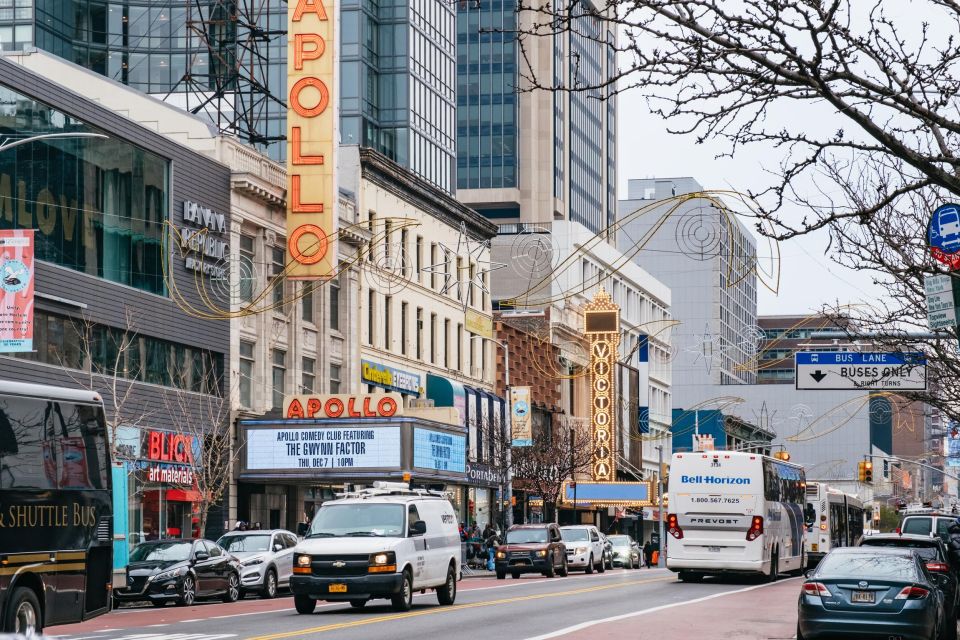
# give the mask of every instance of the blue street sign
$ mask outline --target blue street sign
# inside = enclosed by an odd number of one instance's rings
[[[948,203],[937,208],[933,213],[928,225],[927,242],[931,249],[937,249],[948,255],[957,253],[960,249],[960,204]]]
[[[795,357],[795,380],[797,389],[822,390],[886,390],[893,391],[924,390],[926,386],[926,361],[923,353],[915,352],[902,353],[808,352],[796,352]]]
[[[925,355],[919,352],[899,353],[877,353],[869,352],[865,353],[847,352],[797,352],[795,356],[797,365],[838,365],[861,366],[865,365],[888,366],[911,365],[925,365]]]

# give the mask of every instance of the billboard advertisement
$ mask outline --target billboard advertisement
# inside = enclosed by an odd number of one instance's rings
[[[533,445],[532,430],[532,422],[530,400],[530,387],[511,387],[510,392],[512,446],[516,447],[529,446]]]
[[[0,230],[0,353],[8,352],[28,352],[33,350],[34,276],[34,230]]]

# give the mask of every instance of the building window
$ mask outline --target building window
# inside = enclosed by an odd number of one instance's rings
[[[449,369],[450,363],[450,346],[449,342],[450,338],[450,320],[445,318],[443,332],[444,350],[444,367]]]
[[[254,265],[255,249],[255,239],[251,236],[245,235],[241,235],[240,240],[240,249],[238,271],[238,285],[239,297],[242,302],[252,302],[255,283],[255,270]]]
[[[241,340],[239,352],[240,357],[239,368],[239,385],[240,403],[242,407],[249,408],[253,406],[252,395],[254,368],[254,354],[255,344],[250,342]]]
[[[463,327],[463,324],[458,323],[456,333],[456,366],[458,371],[462,372],[463,368],[462,355]]]
[[[468,331],[467,333],[468,343],[468,354],[469,374],[474,377],[478,377],[475,370],[475,349],[474,342],[475,334]]]
[[[391,329],[392,323],[392,296],[385,296],[384,307],[384,348],[389,352],[392,348],[392,333]]]
[[[386,220],[384,224],[385,229],[384,234],[384,264],[386,268],[392,271],[390,262],[392,254],[392,249],[391,245],[392,239],[392,223],[390,220]]]
[[[415,254],[414,258],[415,262],[415,268],[418,284],[420,281],[422,266],[423,238],[419,234],[416,238]]]
[[[376,292],[372,290],[368,290],[368,307],[367,330],[367,343],[373,347],[375,344],[375,330],[376,316],[375,312]]]
[[[423,360],[423,333],[424,329],[423,324],[423,309],[418,307],[416,311],[416,345],[415,354],[417,360]]]
[[[286,253],[284,248],[279,246],[273,246],[271,252],[272,257],[271,270],[272,299],[275,310],[282,311],[282,307],[284,303],[284,292],[285,278],[284,274]]]
[[[408,302],[401,302],[401,355],[407,355],[408,327]]]
[[[430,252],[430,269],[431,267],[430,276],[430,288],[434,290],[436,289],[436,268],[439,266],[437,262],[437,247],[436,243],[431,243]]]
[[[315,284],[312,282],[306,282],[301,286],[303,286],[301,298],[302,312],[302,321],[310,323],[314,323],[314,296]]]
[[[437,314],[433,313],[432,312],[430,320],[430,349],[431,347],[430,361],[432,364],[436,364],[437,338],[436,334],[437,332]]]
[[[338,364],[329,364],[329,392],[332,394],[336,394],[340,393],[341,377],[341,366]]]
[[[315,359],[307,357],[302,357],[302,379],[301,392],[309,394],[315,392]]]
[[[401,229],[401,236],[399,254],[401,272],[405,278],[409,278],[409,268],[410,266],[408,256],[408,249],[407,245],[408,241],[408,231],[405,229]]]
[[[286,352],[279,349],[274,349],[272,353],[272,405],[274,409],[282,409],[285,395]]]
[[[40,140],[0,153],[0,183],[3,189],[0,229],[36,229],[35,258],[157,295],[167,295],[163,268],[173,259],[165,242],[169,208],[169,161],[112,134],[106,139]],[[2,132],[4,136],[86,133],[104,133],[50,106],[7,87],[0,87],[0,104],[4,105]],[[212,223],[210,238],[223,241],[226,219]],[[13,14],[13,1],[0,3],[0,13]],[[224,255],[203,258],[206,265],[228,256]],[[179,259],[201,260],[195,251]]]
[[[341,293],[340,280],[339,276],[330,281],[327,287],[330,296],[329,313],[329,328],[333,330],[339,330],[340,326],[340,297]]]

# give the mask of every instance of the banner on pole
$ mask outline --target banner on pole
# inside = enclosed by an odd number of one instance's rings
[[[34,230],[0,230],[0,352],[29,352],[33,350],[34,276]]]
[[[511,432],[512,446],[516,447],[529,446],[533,445],[532,430],[532,423],[530,401],[530,387],[511,387],[510,392],[511,420]]]

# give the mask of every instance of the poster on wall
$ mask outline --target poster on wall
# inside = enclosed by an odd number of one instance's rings
[[[532,423],[530,401],[530,387],[512,387],[510,391],[511,421],[512,446],[517,447],[532,446],[533,442],[532,435]]]
[[[33,350],[34,276],[34,230],[0,230],[0,353],[8,352],[29,352]]]

